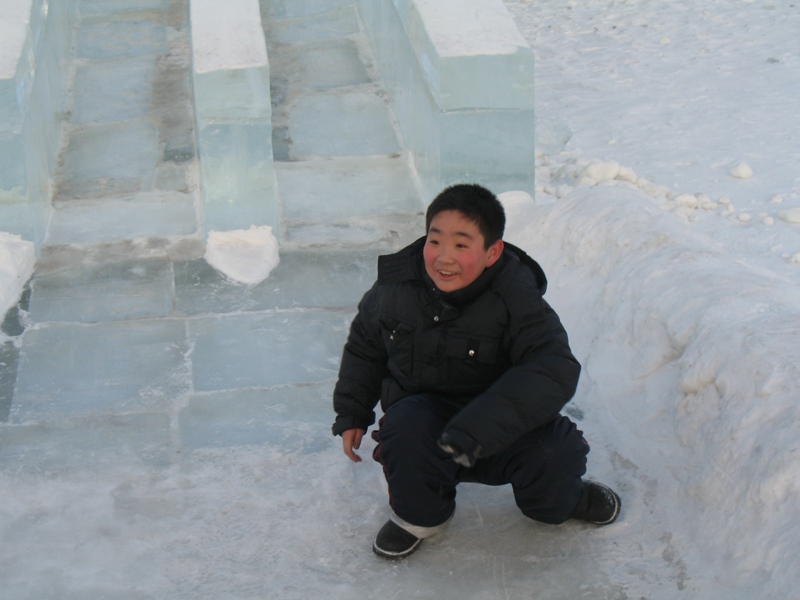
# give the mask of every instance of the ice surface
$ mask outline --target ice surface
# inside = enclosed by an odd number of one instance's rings
[[[174,449],[172,443],[171,419],[168,410],[159,413],[119,414],[62,420],[48,424],[39,423],[0,428],[0,471],[7,472],[21,471],[35,473],[64,475],[77,472],[104,469],[127,463],[144,464],[150,467],[166,467],[172,462]]]
[[[77,38],[76,57],[81,58],[102,60],[134,57],[166,53],[168,49],[166,24],[147,19],[137,20],[112,20],[105,16],[94,20],[85,17],[84,24],[78,29]]]
[[[282,251],[279,264],[265,281],[255,286],[232,283],[202,260],[177,262],[174,266],[175,274],[175,310],[187,315],[214,313],[234,313],[244,311],[259,311],[280,308],[311,308],[315,307],[344,308],[352,307],[373,283],[376,272],[378,250],[369,248],[358,250],[333,249],[322,252],[311,250]]]
[[[74,199],[54,209],[47,239],[49,244],[96,243],[109,242],[139,238],[193,235],[199,231],[194,196],[177,192],[151,192],[131,195],[126,197],[107,199],[92,203]]]
[[[281,163],[276,164],[276,171],[282,194],[285,198],[283,205],[283,215],[288,219],[316,219],[323,220],[385,214],[395,212],[414,212],[422,209],[413,182],[410,178],[408,164],[403,156],[388,158],[377,157],[361,158],[354,157]]]
[[[360,0],[358,5],[380,71],[392,100],[392,107],[406,147],[412,155],[424,197],[434,197],[444,186],[462,181],[471,181],[504,191],[517,188],[533,193],[534,181],[530,166],[535,156],[534,131],[533,52],[502,4],[493,0],[471,0],[467,2],[395,2],[383,4]]]
[[[294,18],[313,15],[330,11],[337,8],[348,7],[353,4],[353,0],[303,0],[301,3],[294,0],[270,0],[264,4],[268,5],[273,16],[279,19]]]
[[[18,133],[8,132],[4,132],[0,141],[0,162],[3,166],[2,172],[0,172],[0,190],[9,191],[13,190],[19,192],[27,189],[27,173],[25,159],[24,141],[22,135]]]
[[[68,267],[36,277],[30,310],[36,315],[37,320],[48,322],[56,321],[91,322],[147,317],[164,317],[170,314],[173,308],[173,281],[171,263],[165,258],[153,258],[103,264],[93,264]],[[105,299],[101,304],[98,298]]]
[[[296,158],[312,155],[360,155],[389,154],[399,152],[400,148],[395,131],[392,126],[386,102],[373,93],[325,93],[301,98],[289,111],[289,134],[292,140],[291,157]]]
[[[121,12],[133,12],[146,11],[156,9],[164,9],[169,7],[170,0],[138,0],[134,3],[122,3],[117,0],[81,0],[81,12],[86,15],[95,14],[105,14]]]
[[[125,122],[108,124],[75,131],[69,138],[60,180],[59,197],[63,199],[78,196],[108,196],[149,190],[152,186],[153,174],[158,158],[158,131],[149,119],[140,119]]]
[[[278,222],[279,209],[275,201],[275,179],[272,167],[271,137],[272,133],[269,121],[216,123],[203,126],[199,134],[199,143],[201,155],[204,209],[204,225],[206,230],[226,231],[247,228],[253,225],[272,225]]]
[[[4,423],[8,421],[13,400],[15,386],[19,362],[19,348],[11,341],[5,341],[0,346],[0,422]]]
[[[203,73],[196,73],[194,77],[195,93],[195,107],[199,122],[220,120],[269,121],[271,112],[269,88],[270,82],[270,69],[265,67],[250,67],[252,68],[228,69]]]
[[[338,8],[334,8],[323,13],[319,13],[312,7],[308,10],[294,8],[286,9],[279,6],[279,12],[286,16],[299,17],[303,18],[285,18],[271,21],[266,24],[266,32],[269,39],[274,42],[282,43],[305,42],[318,41],[348,36],[359,32],[358,15],[351,1]],[[328,6],[335,6],[338,2],[333,2]]]
[[[188,388],[190,378],[185,360],[187,349],[186,327],[183,320],[158,320],[107,322],[87,325],[80,323],[54,323],[26,332],[24,346],[20,352],[19,367],[11,419],[15,424],[33,421],[41,423],[56,422],[72,416],[96,416],[139,411],[156,408],[162,409]]]
[[[233,315],[223,319],[216,317],[197,318],[188,321],[189,339],[192,347],[193,385],[195,391],[213,391],[246,387],[315,382],[336,377],[342,342],[346,335],[352,313],[314,310],[291,310],[265,313]]]
[[[358,49],[354,41],[350,39],[337,40],[305,46],[300,54],[300,85],[316,88],[326,88],[369,83],[371,79],[359,56]]]
[[[154,57],[135,57],[137,58],[115,61],[95,61],[78,67],[75,79],[74,107],[73,122],[81,124],[95,124],[134,119],[150,114],[152,102],[152,84],[156,66]]]
[[[330,440],[319,433],[331,425],[326,417],[332,391],[332,382],[297,386],[281,386],[265,389],[250,389],[216,392],[192,396],[179,415],[181,450],[187,452],[204,448],[223,448],[254,444],[293,454],[314,454],[328,449]]]

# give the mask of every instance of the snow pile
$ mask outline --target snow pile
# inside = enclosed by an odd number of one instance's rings
[[[664,213],[638,190],[583,186],[557,204],[543,207],[517,200],[508,206],[510,228],[505,237],[538,258],[551,278],[550,296],[565,320],[576,352],[586,367],[575,404],[605,411],[607,436],[622,453],[664,471],[647,473],[662,485],[671,479],[678,488],[676,496],[651,500],[676,521],[673,529],[691,537],[698,554],[731,577],[733,572],[744,581],[762,574],[792,570],[800,525],[795,517],[800,513],[800,457],[797,427],[800,422],[800,368],[796,363],[797,333],[800,329],[800,299],[793,284],[769,274],[760,274],[728,257],[684,223]],[[656,459],[645,462],[646,453],[655,451]],[[680,510],[669,504],[680,501]]]
[[[35,262],[35,252],[33,244],[24,240],[19,236],[10,233],[0,232],[0,322],[7,311],[17,302],[26,283],[32,274]]]
[[[20,57],[23,51],[28,33],[28,24],[30,20],[31,8],[31,0],[8,0],[0,3],[0,45],[0,79],[10,79],[14,77]]]
[[[194,68],[195,72],[202,73],[226,69],[267,66],[267,53],[258,0],[229,0],[223,3],[213,0],[191,0],[191,19]]]
[[[255,285],[266,279],[279,262],[279,246],[270,226],[252,227],[247,230],[239,230],[223,232],[210,231],[204,258],[211,266],[233,280],[250,285]]]

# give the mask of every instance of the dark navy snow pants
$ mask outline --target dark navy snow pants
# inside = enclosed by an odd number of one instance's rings
[[[400,518],[413,525],[424,527],[435,527],[447,521],[454,512],[457,483],[476,482],[494,486],[511,484],[517,505],[524,515],[540,522],[558,524],[570,518],[579,500],[589,447],[581,432],[570,419],[561,415],[548,424],[524,435],[498,454],[480,459],[472,468],[462,467],[437,446],[437,441],[447,423],[454,414],[454,408],[437,396],[423,394],[406,397],[392,404],[379,422],[379,429],[371,434],[378,443],[372,457],[382,465],[388,485],[390,506]]]

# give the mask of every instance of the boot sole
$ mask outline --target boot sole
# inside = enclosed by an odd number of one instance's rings
[[[405,550],[395,552],[386,550],[379,547],[376,542],[373,542],[373,552],[377,555],[385,559],[396,560],[403,559],[416,551],[422,543],[423,539],[418,539],[412,546]]]

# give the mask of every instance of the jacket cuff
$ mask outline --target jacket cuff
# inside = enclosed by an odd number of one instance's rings
[[[332,427],[332,433],[334,436],[341,435],[342,432],[353,429],[361,429],[366,431],[372,423],[367,423],[360,419],[352,415],[343,415],[337,417]]]

